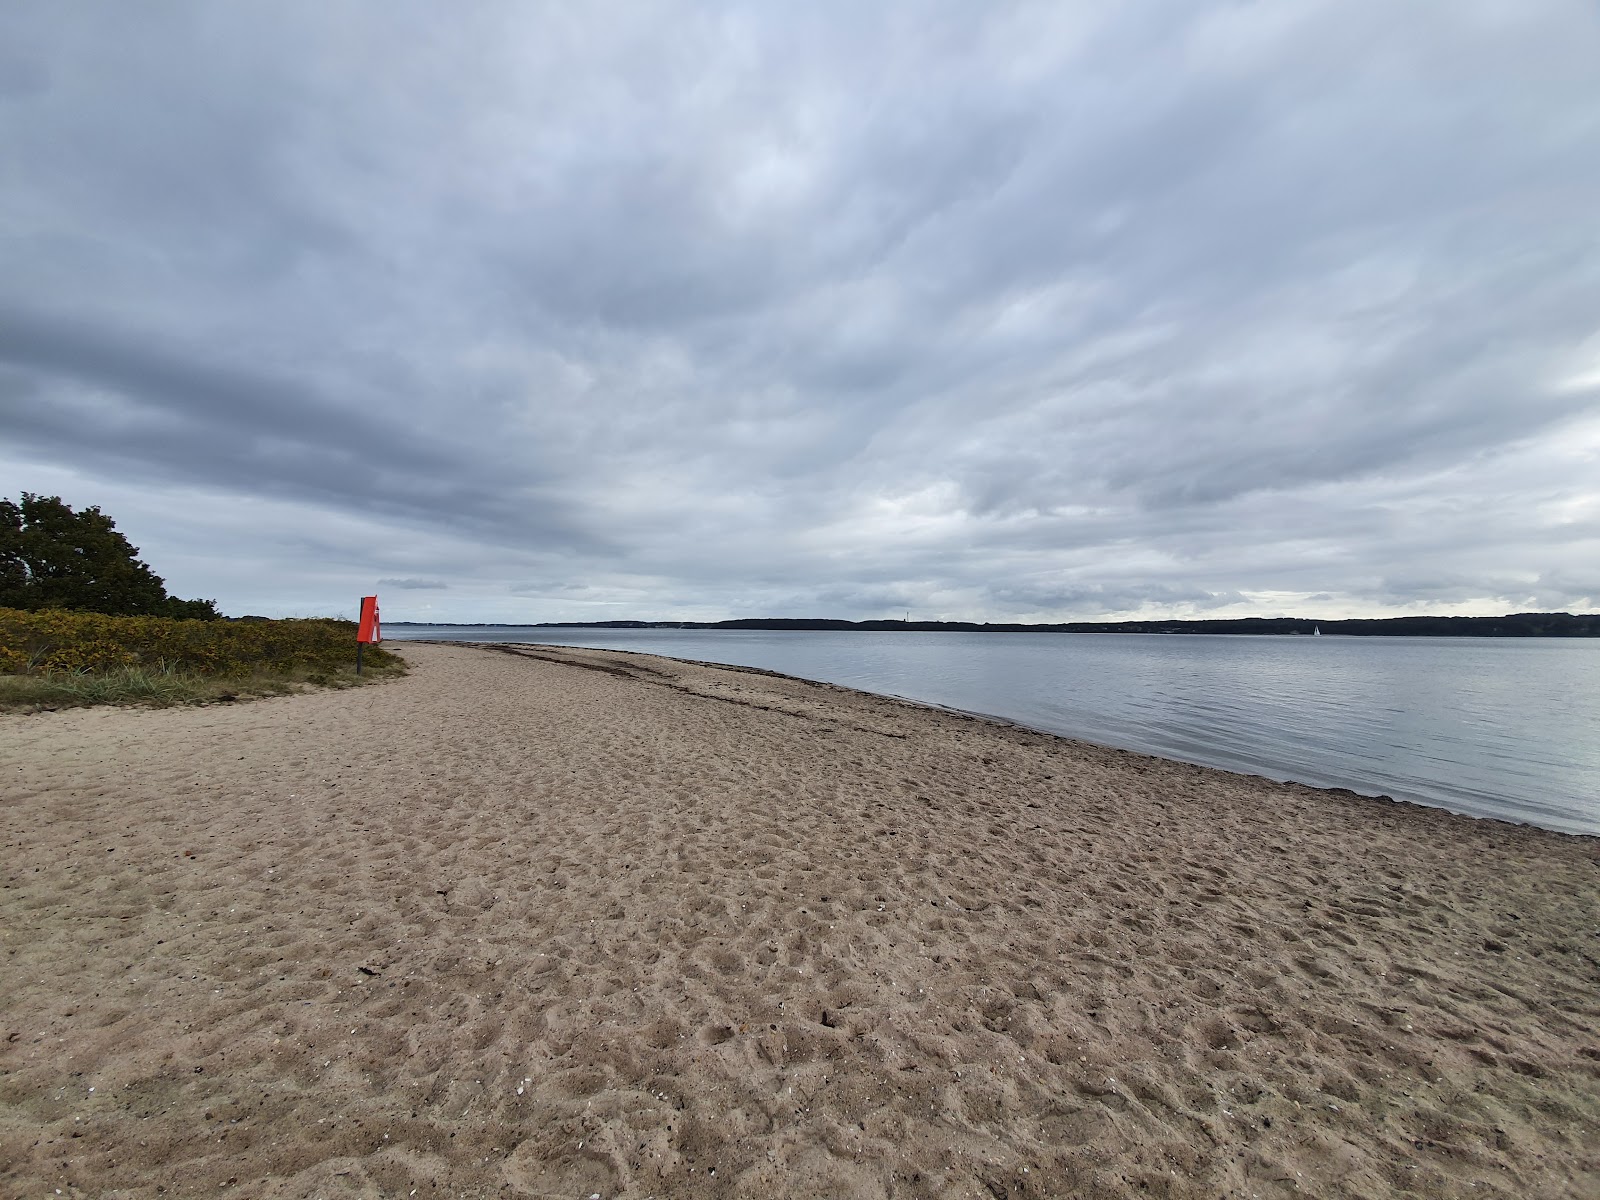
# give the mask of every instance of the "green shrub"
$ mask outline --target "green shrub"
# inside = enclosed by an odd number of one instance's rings
[[[232,622],[146,616],[123,617],[64,610],[24,611],[0,608],[0,674],[104,674],[130,668],[143,673],[176,673],[219,678],[238,678],[262,673],[331,672],[353,666],[356,656],[355,623],[329,619]],[[364,661],[379,670],[400,664],[397,657],[377,647],[367,647]]]

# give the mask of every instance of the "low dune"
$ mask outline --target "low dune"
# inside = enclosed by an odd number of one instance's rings
[[[101,709],[0,717],[3,951],[0,961],[0,1193],[7,1196],[506,1197],[1597,1196],[1600,1187],[1600,841],[1177,764],[768,673],[592,650],[405,644],[411,675],[365,688],[182,710]]]

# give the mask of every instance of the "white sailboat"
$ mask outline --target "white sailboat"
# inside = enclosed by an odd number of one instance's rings
[[[1314,625],[1313,632],[1313,636],[1322,636],[1320,632],[1320,627]]]

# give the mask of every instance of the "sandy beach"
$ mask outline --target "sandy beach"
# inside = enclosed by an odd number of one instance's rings
[[[412,674],[366,688],[183,710],[97,709],[0,716],[4,887],[0,894],[0,1194],[9,1197],[977,1197],[1591,1196],[1600,1194],[1600,841],[1177,764],[766,673],[594,650],[401,644]]]

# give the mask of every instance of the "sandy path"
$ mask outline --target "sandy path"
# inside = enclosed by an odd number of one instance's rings
[[[607,652],[406,645],[413,675],[366,689],[178,711],[91,710],[1,717],[0,1194],[8,1196],[776,1196],[1578,1196],[1600,1191],[1600,842],[1162,762],[800,681]]]

